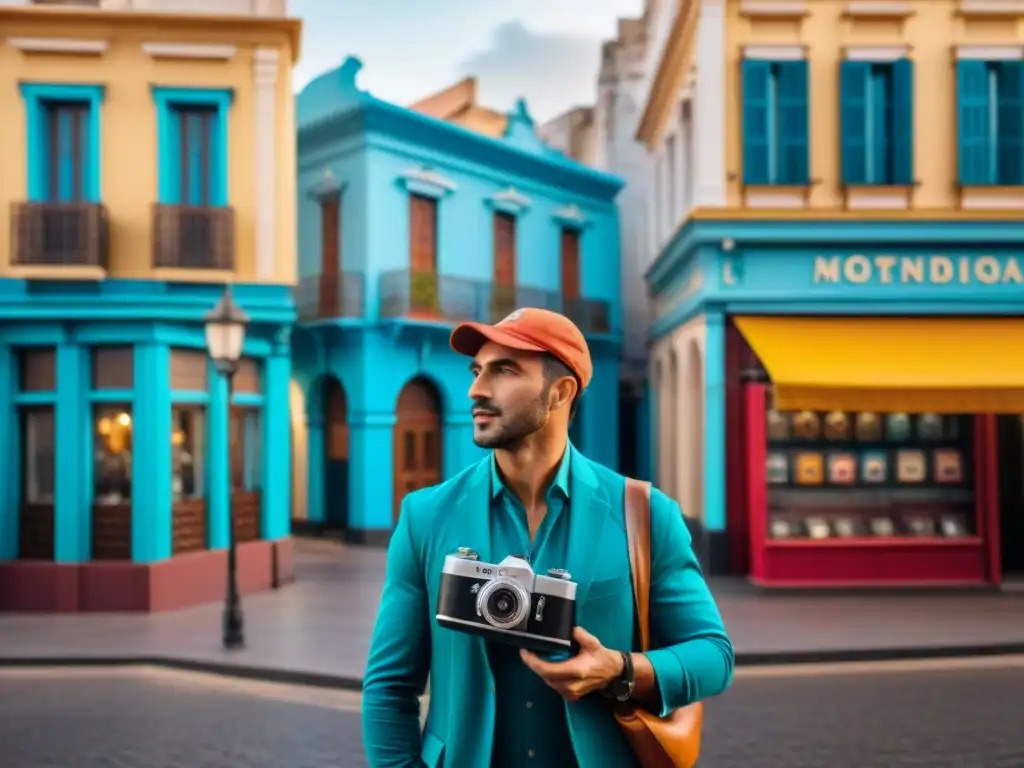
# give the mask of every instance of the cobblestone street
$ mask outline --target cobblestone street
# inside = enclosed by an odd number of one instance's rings
[[[359,736],[358,694],[236,681],[163,671],[112,672],[67,670],[48,672],[11,672],[0,675],[0,767],[50,766],[58,768],[356,768],[366,765]],[[1024,659],[948,663],[942,670],[937,663],[817,669],[803,668],[744,671],[727,695],[708,705],[702,766],[714,768],[1018,768],[1024,764],[1024,739],[1020,737],[1021,703],[1024,699]]]

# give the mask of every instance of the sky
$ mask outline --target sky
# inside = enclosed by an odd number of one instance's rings
[[[296,91],[317,75],[338,65],[348,55],[358,56],[363,62],[358,84],[376,96],[405,106],[469,75],[478,76],[480,103],[501,111],[510,110],[518,96],[526,97],[533,117],[540,123],[575,106],[594,103],[601,41],[615,37],[617,17],[640,16],[644,0],[290,0],[290,13],[304,20],[302,56],[295,74]]]

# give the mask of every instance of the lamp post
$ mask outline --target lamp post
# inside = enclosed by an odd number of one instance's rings
[[[224,377],[227,387],[228,409],[228,430],[230,446],[230,423],[232,402],[233,378],[237,370],[242,351],[249,318],[233,300],[230,286],[226,286],[221,298],[212,310],[205,315],[205,333],[208,352],[219,374]],[[228,511],[229,533],[227,592],[223,613],[222,640],[225,649],[232,650],[244,647],[243,617],[237,582],[237,559],[234,515],[230,500],[230,467],[228,480],[229,496]]]

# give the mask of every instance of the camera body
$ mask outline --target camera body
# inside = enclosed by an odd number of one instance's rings
[[[446,557],[441,577],[436,620],[439,625],[449,629],[471,633],[538,652],[562,652],[571,650],[575,613],[576,584],[568,572],[551,568],[546,575],[535,574],[529,562],[521,556],[511,555],[497,564],[480,562],[477,553],[468,548],[459,548],[458,552]]]

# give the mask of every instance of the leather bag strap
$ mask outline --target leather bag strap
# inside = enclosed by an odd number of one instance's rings
[[[650,484],[627,477],[625,489],[625,520],[635,601],[640,634],[642,652],[650,649],[649,607],[650,603],[651,547],[650,530],[651,521],[650,510]]]

